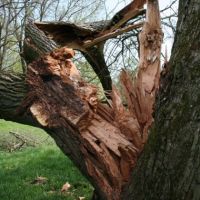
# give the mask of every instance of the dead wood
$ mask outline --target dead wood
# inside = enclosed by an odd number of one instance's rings
[[[110,22],[107,25],[102,32],[104,33],[108,32],[112,32],[120,28],[121,27],[130,20],[136,18],[140,15],[144,14],[145,12],[144,8],[143,10],[143,6],[146,2],[146,0],[134,0],[126,6],[114,15]]]
[[[84,42],[83,43],[83,47],[88,48],[97,44],[105,41],[109,39],[117,37],[117,36],[130,31],[134,29],[142,27],[143,23],[141,22],[137,24],[135,24],[129,25],[124,28],[118,29],[114,31],[100,35],[101,36],[94,38],[96,39],[91,40],[87,40]]]
[[[62,48],[50,54],[29,65],[27,73],[27,82],[29,85],[31,91],[30,96],[35,100],[30,106],[30,111],[32,114],[42,126],[50,128],[66,127],[70,126],[74,129],[78,130],[77,140],[80,142],[80,149],[84,157],[82,158],[85,162],[89,174],[100,187],[103,192],[108,196],[108,199],[112,199],[112,194],[114,190],[116,194],[115,200],[119,197],[122,185],[127,181],[131,168],[134,166],[140,151],[138,143],[135,145],[127,138],[123,135],[118,126],[114,116],[114,110],[99,103],[96,96],[97,94],[97,89],[96,87],[85,82],[80,76],[77,70],[73,64],[69,59],[73,54],[72,50],[66,48]]]
[[[126,26],[124,25],[130,20],[136,18],[140,15],[144,15],[145,11],[143,7],[145,0],[135,0],[124,8],[115,14],[111,20],[101,21],[86,23],[73,23],[68,21],[64,22],[35,22],[35,25],[45,33],[49,38],[53,40],[61,47],[66,46],[73,49],[77,50],[81,52],[92,67],[99,79],[103,87],[106,96],[110,99],[110,95],[108,95],[112,89],[112,82],[108,68],[105,60],[103,51],[104,47],[104,43],[109,39],[117,36],[124,33],[141,27],[143,23],[133,24]]]
[[[122,71],[121,78],[121,82],[124,88],[124,94],[127,99],[128,109],[123,106],[120,95],[116,88],[113,85],[112,94],[112,101],[111,106],[104,105],[99,102],[97,98],[97,88],[93,85],[89,84],[82,79],[76,67],[70,59],[74,56],[74,50],[65,47],[58,49],[51,53],[46,55],[29,65],[26,79],[30,92],[23,104],[28,106],[30,112],[37,121],[47,130],[54,132],[54,137],[58,140],[68,140],[64,142],[73,144],[67,145],[63,148],[65,152],[91,181],[97,192],[103,199],[114,200],[119,200],[122,189],[129,180],[130,174],[136,163],[142,151],[148,136],[148,130],[152,123],[153,119],[152,115],[156,92],[158,88],[160,69],[160,53],[162,38],[162,32],[160,28],[160,19],[157,1],[148,0],[147,3],[147,19],[140,34],[140,56],[139,68],[137,76],[133,82],[126,71]]]

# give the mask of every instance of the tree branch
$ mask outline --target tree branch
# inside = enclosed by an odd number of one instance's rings
[[[139,69],[137,77],[133,83],[127,72],[123,71],[121,77],[121,81],[124,89],[124,93],[127,100],[128,108],[124,107],[118,90],[113,86],[112,93],[112,99],[110,106],[101,104],[97,98],[97,88],[83,80],[75,66],[70,59],[75,55],[73,49],[63,48],[57,49],[50,53],[45,55],[28,65],[26,77],[26,84],[28,85],[27,94],[19,97],[16,115],[22,118],[29,116],[42,126],[54,139],[63,152],[71,158],[79,169],[85,174],[94,186],[96,191],[101,199],[118,200],[122,199],[121,193],[127,182],[130,181],[130,174],[136,163],[142,151],[148,135],[148,130],[153,120],[152,115],[156,91],[158,89],[160,62],[160,53],[162,37],[162,33],[160,26],[157,4],[148,0],[148,10],[147,20],[144,24],[142,32],[140,36],[140,60]],[[15,106],[9,110],[14,111]],[[2,100],[2,105],[7,101]],[[3,91],[3,86],[0,89]],[[10,96],[13,96],[11,91]]]
[[[127,32],[131,31],[132,29],[141,28],[143,24],[143,22],[140,22],[140,23],[129,25],[123,28],[115,30],[114,32],[110,32],[95,38],[96,39],[83,41],[83,46],[84,48],[88,48],[95,45],[99,43],[107,40],[113,38],[117,37],[117,36]]]

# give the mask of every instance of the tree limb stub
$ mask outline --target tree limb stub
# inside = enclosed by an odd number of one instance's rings
[[[118,199],[122,186],[128,179],[131,169],[134,165],[141,150],[141,138],[134,139],[134,133],[129,132],[129,137],[126,137],[120,127],[123,122],[117,123],[118,120],[113,117],[114,110],[98,102],[97,97],[97,88],[87,83],[81,78],[79,73],[75,66],[69,59],[73,54],[72,50],[66,48],[62,48],[53,52],[34,62],[28,66],[27,77],[27,82],[30,88],[30,94],[34,100],[29,107],[32,114],[42,126],[48,129],[54,130],[62,127],[67,130],[70,126],[74,133],[79,146],[74,147],[75,149],[68,149],[67,152],[71,152],[79,148],[81,152],[82,158],[73,157],[75,163],[80,162],[85,162],[86,170],[88,174],[93,180],[93,185],[98,185],[100,193],[103,193],[109,199]],[[126,128],[131,130],[131,124]],[[113,197],[113,190],[117,196]],[[128,117],[124,116],[124,120]],[[137,141],[135,145],[133,141]],[[129,119],[132,116],[128,115]],[[27,98],[30,99],[29,95]]]
[[[155,96],[159,86],[160,72],[160,60],[161,46],[163,35],[160,24],[160,17],[158,3],[156,0],[147,0],[147,19],[139,36],[140,48],[140,52],[139,69],[136,78],[133,85],[129,77],[125,75],[127,73],[124,71],[122,72],[121,77],[121,81],[124,88],[126,99],[127,97],[130,112],[135,116],[139,123],[143,138],[143,143],[146,143],[148,136],[148,130],[151,125],[153,121],[152,112],[153,114],[153,107],[155,100]]]
[[[35,22],[35,24],[39,29],[43,30],[46,35],[53,40],[60,46],[65,46],[81,51],[96,73],[101,82],[107,98],[111,98],[108,94],[112,88],[112,83],[109,71],[107,66],[105,60],[103,53],[103,49],[105,41],[112,38],[136,28],[140,28],[142,25],[141,23],[129,25],[124,28],[120,29],[123,25],[131,19],[133,19],[140,15],[144,14],[144,9],[142,9],[145,2],[145,0],[135,0],[117,13],[111,20],[105,21],[101,21],[89,23],[85,23],[77,24],[69,22]],[[100,62],[99,64],[93,60],[99,60]]]
[[[143,14],[145,10],[144,11],[143,6],[146,2],[146,0],[133,0],[133,1],[121,10],[115,14],[109,23],[104,29],[102,32],[102,34],[107,32],[111,32],[115,31],[121,27],[130,20],[137,17],[139,15]]]
[[[135,165],[147,139],[148,135],[148,130],[153,120],[152,115],[155,98],[155,93],[158,88],[160,63],[160,51],[162,39],[162,32],[160,27],[157,1],[148,0],[147,5],[148,13],[147,20],[144,24],[143,29],[140,35],[140,58],[138,75],[133,83],[127,72],[123,71],[121,75],[121,80],[128,106],[128,110],[123,106],[120,95],[116,88],[113,85],[112,94],[112,107],[101,104],[97,98],[97,88],[83,80],[75,66],[70,59],[74,54],[73,50],[63,47],[43,56],[42,58],[30,64],[28,68],[26,80],[30,91],[26,99],[34,99],[30,102],[23,101],[29,106],[29,111],[33,116],[52,136],[60,147],[74,162],[79,168],[89,179],[102,199],[115,200],[121,200],[120,196],[123,188],[129,180],[131,172]],[[149,20],[152,14],[153,20]]]

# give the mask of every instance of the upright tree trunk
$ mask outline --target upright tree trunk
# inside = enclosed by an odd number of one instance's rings
[[[200,120],[200,31],[199,27],[200,21],[200,3],[195,0],[180,0],[179,7],[177,30],[171,58],[161,81],[161,88],[157,98],[155,109],[155,122],[151,131],[149,139],[144,151],[133,172],[131,181],[124,192],[123,199],[125,200],[129,199],[142,200],[146,199],[151,200],[187,200],[199,200],[200,198]]]

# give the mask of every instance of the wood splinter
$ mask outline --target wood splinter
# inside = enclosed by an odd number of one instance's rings
[[[65,47],[58,49],[53,52],[30,64],[28,68],[27,77],[27,82],[31,91],[30,95],[34,95],[34,100],[29,108],[30,112],[45,129],[54,130],[61,130],[61,135],[54,136],[63,139],[62,133],[67,137],[67,142],[66,151],[68,155],[85,175],[86,175],[94,186],[98,194],[108,200],[121,200],[120,196],[123,189],[130,178],[130,174],[138,159],[148,138],[148,131],[153,121],[152,115],[156,92],[159,84],[160,68],[160,53],[162,38],[163,35],[160,26],[160,19],[158,5],[156,0],[147,0],[147,19],[140,34],[140,59],[138,72],[137,76],[133,82],[126,71],[122,71],[121,80],[128,106],[128,110],[123,106],[120,95],[116,88],[113,86],[111,107],[104,105],[98,101],[96,87],[84,81],[81,77],[76,67],[70,60],[74,55],[74,50]]]

